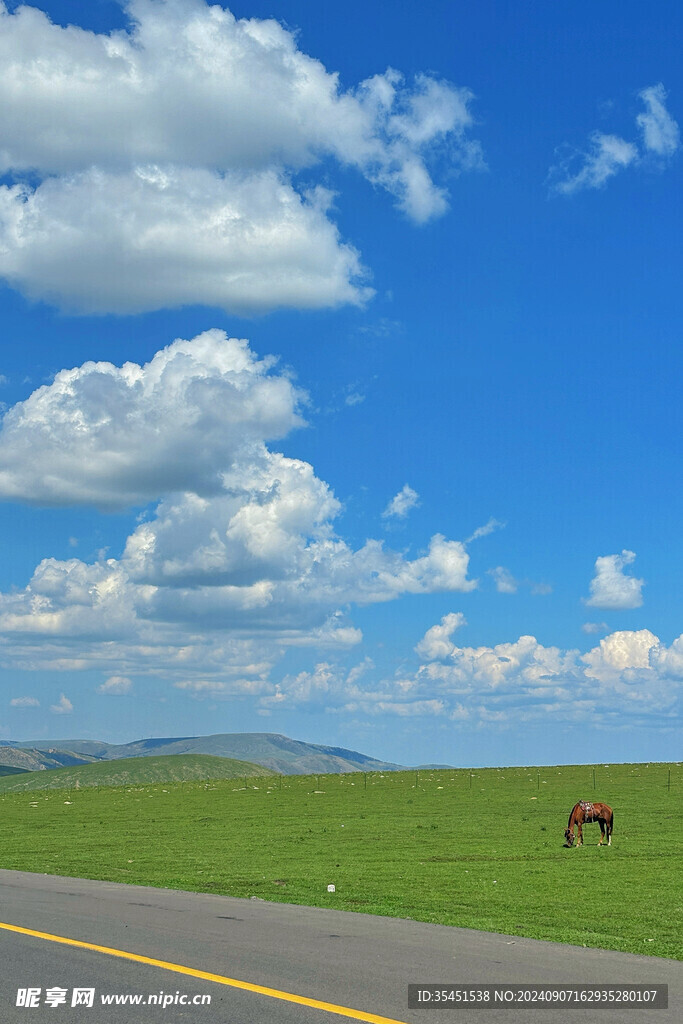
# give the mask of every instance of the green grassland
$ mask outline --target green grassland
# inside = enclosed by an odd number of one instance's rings
[[[36,791],[45,789],[66,790],[87,787],[121,787],[159,783],[185,782],[190,780],[231,779],[258,774],[276,774],[256,764],[210,755],[186,754],[122,759],[68,767],[59,769],[35,771],[0,778],[0,793],[20,791]]]
[[[238,779],[0,794],[0,862],[2,867],[351,910],[681,959],[682,896],[680,880],[683,773],[679,764],[597,766],[594,790],[593,769],[585,766],[431,771]],[[584,847],[565,849],[563,833],[571,807],[579,799],[603,800],[615,808],[613,846],[598,848],[599,826],[586,826]]]

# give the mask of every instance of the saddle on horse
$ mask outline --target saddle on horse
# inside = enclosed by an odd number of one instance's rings
[[[594,820],[597,816],[594,806],[591,802],[584,801],[580,801],[579,804],[582,809],[584,813],[584,817],[586,821]]]

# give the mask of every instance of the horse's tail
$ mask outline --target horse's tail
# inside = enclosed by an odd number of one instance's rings
[[[610,831],[613,832],[614,820],[614,813],[612,810],[611,814],[610,827]]]

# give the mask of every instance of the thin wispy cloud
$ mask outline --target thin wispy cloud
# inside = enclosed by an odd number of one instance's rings
[[[570,162],[574,163],[582,161],[583,165],[579,171],[554,185],[554,191],[568,195],[587,188],[602,188],[611,177],[637,160],[638,152],[636,146],[616,136],[594,132],[591,136],[591,146],[588,151]],[[567,170],[569,161],[560,168],[563,172]]]
[[[411,510],[419,506],[419,496],[417,492],[406,483],[403,488],[390,501],[382,513],[383,519],[405,519]]]
[[[668,95],[661,83],[642,90],[638,95],[647,110],[637,116],[636,123],[641,133],[641,142],[630,142],[619,136],[596,131],[591,134],[589,147],[585,152],[575,151],[565,153],[558,164],[550,170],[548,178],[552,193],[568,195],[587,189],[600,189],[617,173],[631,166],[644,165],[656,159],[662,165],[675,154],[680,144],[680,135],[678,125],[666,108],[665,101]]]
[[[488,574],[493,578],[496,588],[499,593],[512,594],[517,592],[519,584],[510,571],[501,565],[492,569],[488,570]]]
[[[505,528],[506,524],[492,517],[485,524],[475,529],[473,533],[464,541],[468,544],[476,540],[486,536],[497,530]]]
[[[670,157],[678,150],[680,142],[680,133],[678,124],[668,112],[665,105],[667,94],[662,84],[660,83],[642,91],[639,95],[647,107],[646,113],[638,115],[636,120],[642,132],[644,149],[661,157]]]

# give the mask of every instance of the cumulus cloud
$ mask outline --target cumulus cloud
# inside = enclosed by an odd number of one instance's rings
[[[50,706],[50,711],[54,714],[69,714],[73,712],[73,704],[62,692],[58,703]]]
[[[450,639],[455,630],[466,624],[465,616],[461,613],[449,613],[441,619],[440,623],[430,628],[416,646],[415,650],[419,656],[431,660],[437,660],[444,659],[450,656],[456,647]]]
[[[95,666],[102,657],[122,663],[129,656],[126,672],[146,671],[155,649],[159,663],[184,657],[196,662],[196,645],[220,647],[220,637],[262,638],[268,659],[284,646],[308,644],[348,647],[358,643],[362,635],[337,612],[344,606],[392,601],[402,595],[471,590],[477,583],[467,578],[468,556],[462,544],[435,535],[426,554],[411,560],[373,540],[355,550],[335,534],[316,503],[316,494],[333,509],[336,501],[307,465],[278,456],[275,462],[280,479],[270,478],[270,492],[226,499],[184,499],[178,504],[162,505],[157,519],[140,525],[129,539],[123,557],[90,564],[77,560],[43,559],[25,590],[0,595],[0,630],[6,638],[5,657],[31,663],[31,651],[41,639],[48,664],[78,652],[79,667]]]
[[[124,695],[130,692],[132,687],[132,682],[130,678],[123,676],[111,676],[102,684],[97,689],[98,693],[106,695]]]
[[[419,506],[419,496],[417,492],[406,483],[401,491],[394,496],[382,513],[382,518],[393,518],[404,519],[412,509]]]
[[[650,652],[659,646],[659,639],[647,629],[636,631],[618,631],[602,639],[599,646],[583,656],[582,660],[588,666],[587,675],[604,681],[618,676],[626,670],[650,668]]]
[[[209,331],[190,341],[175,341],[145,365],[93,363],[62,372],[7,414],[0,440],[0,493],[7,499],[54,505],[93,503],[106,509],[157,501],[129,535],[120,558],[102,556],[93,564],[77,558],[41,560],[26,587],[0,595],[0,657],[8,664],[64,670],[97,669],[111,676],[99,692],[120,693],[130,675],[163,672],[172,683],[229,683],[247,690],[255,677],[262,681],[289,645],[349,650],[363,638],[349,618],[349,607],[393,600],[403,595],[471,591],[478,583],[468,577],[469,557],[465,544],[435,533],[425,550],[411,557],[372,538],[353,548],[334,530],[341,503],[309,463],[270,450],[266,441],[285,434],[302,423],[298,409],[305,399],[285,374],[275,373],[272,360],[258,360],[245,342],[227,338],[221,331]]]
[[[42,11],[24,5],[12,12],[0,1],[0,172],[12,175],[15,184],[3,188],[0,205],[0,274],[25,293],[85,312],[129,312],[201,302],[239,312],[258,312],[280,306],[321,307],[368,298],[356,250],[343,242],[329,218],[330,194],[320,187],[305,195],[296,190],[294,174],[329,159],[354,169],[391,195],[399,208],[417,224],[444,214],[449,202],[446,190],[434,181],[428,165],[440,148],[451,172],[483,167],[480,146],[470,138],[472,93],[424,73],[409,82],[391,67],[352,88],[342,89],[338,75],[299,49],[295,35],[274,20],[236,19],[229,11],[201,0],[126,0],[129,29],[105,34],[54,25]]]
[[[10,700],[10,707],[20,708],[39,707],[40,703],[38,699],[28,696],[22,696]]]
[[[635,561],[636,555],[633,551],[623,550],[621,554],[598,557],[595,564],[595,575],[590,584],[591,597],[585,600],[586,605],[594,607],[617,610],[639,608],[643,602],[641,591],[645,581],[625,574],[624,569]]]
[[[450,613],[428,631],[415,649],[422,661],[414,672],[399,671],[393,678],[377,678],[374,665],[367,659],[350,671],[331,661],[320,662],[312,669],[283,677],[273,693],[261,697],[262,708],[305,706],[337,713],[415,717],[436,717],[468,729],[489,726],[504,728],[547,722],[549,714],[559,720],[594,724],[615,719],[665,726],[673,720],[680,702],[683,678],[683,636],[667,647],[649,630],[617,632],[603,639],[599,646],[582,655],[579,651],[544,646],[534,636],[521,636],[517,640],[492,646],[458,647],[451,640],[453,632],[465,622],[460,614]]]
[[[159,352],[145,365],[88,362],[74,369],[60,371],[50,385],[43,386],[5,415],[0,433],[0,498],[49,505],[91,504],[111,509],[146,503],[173,491],[191,491],[198,495],[216,494],[223,489],[222,473],[239,455],[255,443],[281,437],[303,422],[298,411],[303,396],[286,376],[272,374],[273,360],[257,360],[245,341],[227,338],[223,331],[210,330],[190,341],[178,340]]]
[[[0,186],[0,277],[33,299],[47,299],[73,312],[131,314],[198,303],[244,315],[276,307],[323,308],[347,303],[361,304],[374,293],[362,281],[365,275],[356,250],[340,241],[339,232],[327,215],[333,196],[320,186],[302,197],[282,175],[272,171],[220,174],[207,170],[145,166],[128,173],[92,169],[66,177],[49,178],[35,188],[27,185]]]
[[[590,138],[591,146],[586,153],[572,152],[551,169],[549,177],[554,192],[567,195],[586,189],[595,189],[603,187],[609,179],[623,169],[657,159],[660,163],[673,156],[679,147],[680,142],[678,125],[668,112],[665,105],[667,93],[661,83],[642,90],[639,95],[647,111],[638,115],[636,121],[642,136],[641,147],[618,136],[594,131]]]
[[[261,698],[259,702],[261,708],[268,712],[276,708],[301,707],[315,708],[337,713],[356,711],[362,702],[364,707],[370,705],[375,709],[382,700],[391,700],[391,690],[375,690],[371,681],[368,685],[367,676],[374,667],[373,660],[366,658],[349,670],[331,662],[318,662],[311,671],[305,670],[293,675],[286,675],[275,685],[274,692]]]
[[[442,702],[442,717],[472,725],[488,723],[510,724],[528,721],[545,721],[550,714],[559,719],[579,721],[595,714],[647,716],[653,721],[667,722],[680,702],[683,673],[683,636],[667,648],[650,630],[620,631],[603,638],[598,646],[583,655],[578,651],[543,646],[534,636],[522,636],[518,640],[489,647],[458,647],[449,640],[458,616],[445,616],[440,625],[429,630],[415,649],[423,660],[415,674],[402,674],[379,685],[389,700],[399,698],[401,703]]]

